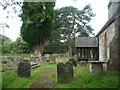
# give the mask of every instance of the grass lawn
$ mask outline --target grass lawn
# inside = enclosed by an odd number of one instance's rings
[[[78,67],[80,68],[76,67],[74,69],[74,79],[71,83],[65,84],[57,84],[57,86],[55,87],[60,88],[118,88],[118,76],[111,72],[104,72],[105,75],[103,76],[92,75],[91,72],[90,72],[88,67]]]
[[[118,76],[115,74],[111,72],[103,72],[105,73],[104,76],[100,76],[92,75],[90,72],[88,67],[82,67],[76,66],[78,67],[74,67],[74,79],[71,83],[65,84],[58,84],[57,81],[57,77],[52,77],[53,75],[52,76],[50,75],[47,77],[51,78],[49,79],[55,81],[57,83],[55,87],[56,88],[118,88]],[[45,64],[40,67],[33,69],[32,69],[31,73],[31,77],[25,78],[17,76],[17,71],[11,70],[12,71],[3,72],[3,80],[2,87],[5,88],[25,88],[29,87],[29,85],[39,77],[42,76],[44,76],[42,72],[47,68],[56,66],[56,64]],[[55,71],[51,73],[57,75],[56,72],[56,70],[53,70]]]
[[[10,70],[2,73],[2,80],[3,78],[2,83],[2,88],[27,88],[31,82],[35,80],[37,78],[43,75],[42,74],[41,72],[44,71],[45,68],[48,67],[46,68],[51,67],[56,65],[54,64],[49,64],[47,65],[46,64],[42,65],[42,66],[31,70],[31,77],[26,77],[28,78],[23,77],[19,77],[17,74],[17,70],[13,71],[15,70]]]

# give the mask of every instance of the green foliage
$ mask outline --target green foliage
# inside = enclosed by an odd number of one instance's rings
[[[5,36],[0,34],[0,43],[3,44],[5,42],[3,41],[10,40],[9,38]]]
[[[71,6],[65,7],[55,10],[55,17],[54,21],[55,23],[52,37],[50,38],[48,43],[46,47],[47,48],[46,51],[50,49],[48,47],[53,47],[54,45],[54,48],[50,48],[52,49],[51,52],[55,53],[58,51],[55,51],[56,49],[61,51],[66,52],[68,52],[74,54],[76,53],[75,42],[75,37],[80,36],[88,36],[92,34],[93,30],[89,24],[92,18],[92,17],[96,16],[92,13],[92,9],[90,5],[86,5],[82,10],[78,10],[77,8]],[[62,43],[60,42],[63,41]],[[72,52],[71,50],[72,47]],[[61,45],[61,49],[60,47]],[[55,44],[56,43],[58,44]]]
[[[51,34],[53,23],[54,7],[55,3],[51,2],[47,3],[49,2],[24,2],[22,8],[23,14],[22,12],[21,16],[23,23],[21,29],[21,33],[23,40],[25,40],[28,44],[33,45],[37,42],[40,43],[42,41],[46,40]]]
[[[49,44],[48,42],[44,50],[44,53],[54,54],[61,53],[66,53],[67,49],[65,48],[67,47],[65,43],[59,42],[55,42],[53,43],[49,42]]]
[[[12,43],[12,47],[11,47],[13,51],[17,53],[17,54],[24,53],[28,53],[33,52],[33,50],[31,46],[29,45],[24,41],[23,40],[21,37],[18,37],[14,43]],[[17,48],[14,48],[15,47]]]
[[[33,52],[33,50],[31,46],[29,45],[24,41],[23,41],[21,37],[18,37],[15,42],[13,42],[9,39],[4,41],[2,47],[2,54],[22,54],[25,53],[23,54]]]
[[[60,37],[63,37],[63,40],[68,40],[72,38],[74,39],[75,37],[79,35],[80,36],[90,36],[88,35],[93,34],[92,32],[93,30],[89,24],[92,19],[92,17],[96,16],[92,13],[92,10],[91,5],[86,5],[82,10],[78,10],[77,8],[71,6],[65,7],[55,10],[55,28],[59,30],[61,35],[63,35]]]
[[[11,47],[11,40],[6,40],[3,42],[2,49],[2,53],[10,53]]]

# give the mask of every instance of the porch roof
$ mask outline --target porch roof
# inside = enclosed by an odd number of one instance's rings
[[[98,38],[96,37],[77,37],[75,40],[75,47],[98,47]]]

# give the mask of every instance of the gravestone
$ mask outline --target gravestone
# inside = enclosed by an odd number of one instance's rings
[[[8,66],[11,66],[15,64],[15,60],[14,57],[9,56],[8,59]]]
[[[67,64],[59,63],[57,66],[57,73],[58,83],[68,83],[72,81],[73,79],[73,67],[71,63],[69,62],[65,63]]]
[[[76,60],[72,58],[72,60],[71,58],[68,62],[72,63],[72,65],[76,67],[77,65],[77,61]]]
[[[31,65],[38,64],[36,62],[36,58],[33,56],[31,56],[30,59],[30,63]]]
[[[23,60],[23,62],[20,62],[18,65],[18,75],[24,77],[29,77],[31,72],[31,66],[29,60]]]
[[[23,57],[21,56],[17,57],[16,56],[16,60],[17,64],[21,62],[23,62]]]
[[[82,67],[86,67],[87,65],[86,61],[79,61],[79,66]]]
[[[47,58],[44,56],[42,56],[42,60],[40,61],[45,62],[47,61]]]
[[[2,56],[2,64],[5,65],[7,64],[7,61],[5,56]]]
[[[99,75],[103,75],[103,64],[106,62],[102,61],[90,61],[90,71],[92,74]]]
[[[40,61],[40,58],[39,57],[35,57],[35,60],[38,65]]]
[[[50,63],[56,63],[56,57],[54,55],[50,55],[49,57]]]

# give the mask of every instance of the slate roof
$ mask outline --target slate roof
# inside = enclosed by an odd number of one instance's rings
[[[77,37],[75,41],[75,47],[98,47],[98,38],[96,37]]]

